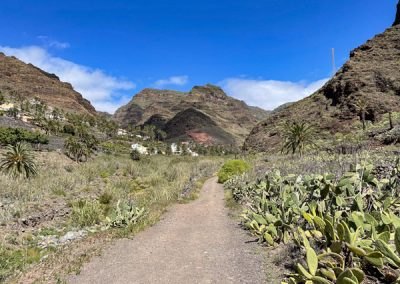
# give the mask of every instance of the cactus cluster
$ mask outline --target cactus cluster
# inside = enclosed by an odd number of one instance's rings
[[[123,227],[127,226],[131,224],[135,224],[143,216],[145,212],[145,208],[139,208],[129,203],[119,200],[116,207],[114,211],[111,215],[106,217],[106,228],[112,228]]]
[[[272,246],[282,243],[293,243],[300,247],[305,259],[297,264],[297,273],[289,275],[282,283],[362,283],[364,279],[370,279],[376,282],[389,283],[400,283],[400,178],[399,180],[400,164],[398,160],[391,174],[388,178],[378,180],[373,173],[373,166],[369,164],[358,165],[338,179],[330,174],[306,176],[297,176],[291,175],[282,177],[278,171],[268,173],[266,177],[254,183],[248,183],[240,187],[234,187],[234,181],[225,185],[233,190],[233,196],[248,208],[242,215],[244,225],[262,242]]]

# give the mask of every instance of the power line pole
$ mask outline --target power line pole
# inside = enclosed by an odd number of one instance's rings
[[[332,76],[334,76],[335,75],[337,70],[336,70],[335,55],[335,50],[336,49],[332,48]]]

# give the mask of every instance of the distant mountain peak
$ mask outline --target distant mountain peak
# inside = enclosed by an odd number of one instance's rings
[[[190,92],[192,94],[196,94],[209,96],[221,99],[227,98],[228,97],[224,91],[218,86],[216,86],[211,84],[207,84],[204,86],[194,86]]]
[[[181,92],[169,90],[163,90],[145,89],[133,97],[131,101],[126,105],[117,110],[113,118],[124,127],[144,125],[151,124],[159,128],[164,128],[171,140],[177,139],[179,137],[183,139],[191,139],[188,137],[194,133],[197,140],[198,136],[204,137],[208,136],[213,137],[215,142],[229,145],[233,143],[241,144],[252,128],[261,120],[268,116],[268,112],[263,110],[248,106],[243,102],[230,97],[218,86],[208,84],[204,86],[196,86],[192,88],[190,92]]]

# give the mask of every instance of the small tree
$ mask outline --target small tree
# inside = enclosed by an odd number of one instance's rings
[[[68,156],[73,159],[78,163],[84,159],[86,160],[89,155],[89,151],[86,145],[83,143],[79,141],[74,137],[70,137],[64,142],[64,147]]]
[[[67,123],[69,124],[66,124],[64,125],[62,130],[64,134],[65,133],[68,134],[75,135],[75,127],[71,124]]]
[[[310,125],[304,122],[300,123],[298,122],[294,122],[286,125],[284,131],[283,136],[285,140],[281,152],[296,154],[294,153],[298,152],[302,156],[308,146],[312,146],[316,144],[313,142],[315,138],[315,133],[314,128]]]
[[[167,133],[165,131],[158,129],[156,131],[156,138],[158,141],[162,141],[166,139],[167,135]]]
[[[0,161],[0,169],[1,171],[16,177],[23,175],[24,177],[29,178],[37,174],[37,169],[32,152],[25,144],[18,143],[14,145],[7,145],[7,152],[3,156],[3,157]]]
[[[17,118],[19,113],[19,109],[15,107],[11,108],[6,112],[8,116],[13,117],[15,119]]]

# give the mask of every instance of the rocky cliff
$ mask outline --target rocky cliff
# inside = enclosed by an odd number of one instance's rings
[[[393,26],[400,24],[400,0],[397,6],[397,11],[395,20],[393,24]]]
[[[49,105],[66,111],[87,114],[96,114],[96,111],[89,101],[83,98],[82,95],[75,91],[72,86],[68,83],[61,82],[57,76],[53,74],[50,74],[36,67],[31,64],[27,64],[14,57],[10,57],[0,52],[0,92],[7,94],[10,96],[19,96],[25,99],[31,99],[38,98]]]
[[[350,58],[331,80],[321,89],[312,95],[298,102],[292,104],[274,113],[264,121],[258,124],[251,132],[244,145],[245,150],[262,151],[275,150],[281,147],[282,141],[281,132],[283,124],[289,121],[305,121],[315,126],[318,131],[332,133],[340,132],[349,133],[356,128],[356,121],[360,121],[360,113],[357,107],[357,102],[362,101],[367,104],[366,119],[373,122],[379,121],[384,113],[391,111],[400,111],[400,25],[395,25],[354,50],[350,54]],[[395,23],[399,22],[399,10]]]

